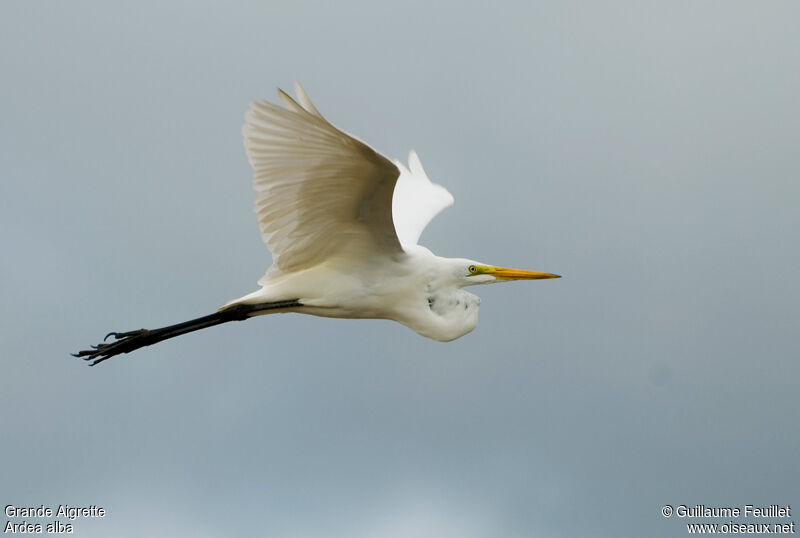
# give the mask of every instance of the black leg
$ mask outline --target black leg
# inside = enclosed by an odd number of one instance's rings
[[[80,351],[71,355],[90,361],[89,365],[94,366],[112,357],[120,354],[129,353],[143,347],[150,345],[191,332],[228,322],[245,320],[259,312],[292,307],[303,306],[297,299],[251,305],[237,305],[206,316],[173,325],[151,330],[143,329],[125,332],[111,332],[107,334],[103,342],[86,350]],[[114,341],[106,343],[107,338],[114,336]]]

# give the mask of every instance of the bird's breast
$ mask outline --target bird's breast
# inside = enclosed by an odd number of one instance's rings
[[[477,325],[480,300],[477,296],[459,289],[427,290],[419,302],[405,312],[406,316],[398,320],[422,335],[440,341],[450,341],[460,337],[472,331]]]

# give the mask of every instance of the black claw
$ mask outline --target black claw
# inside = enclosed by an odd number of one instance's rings
[[[108,335],[114,335],[115,340],[120,340],[131,337],[140,336],[145,336],[151,332],[143,328],[141,329],[125,332],[113,332]]]
[[[109,332],[100,344],[90,346],[91,349],[84,350],[71,354],[86,361],[91,361],[88,366],[94,366],[116,355],[127,353],[145,345],[150,345],[152,338],[150,337],[151,331],[143,329],[126,332]],[[105,343],[111,336],[115,337],[113,342]]]

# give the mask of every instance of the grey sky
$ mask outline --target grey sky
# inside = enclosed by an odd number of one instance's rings
[[[800,504],[798,360],[800,236],[798,6],[791,2],[547,2],[466,6],[462,3],[376,5],[372,3],[39,2],[5,1],[0,8],[0,220],[4,241],[0,400],[0,500],[4,505],[102,505],[110,513],[101,521],[76,521],[77,536],[160,536],[437,537],[684,536],[686,520],[661,517],[661,505]],[[392,158],[417,150],[429,175],[452,191],[457,201],[425,230],[421,243],[440,254],[563,274],[563,280],[481,287],[481,320],[475,332],[447,345],[430,341],[395,323],[273,316],[203,331],[88,368],[67,356],[112,330],[154,327],[195,317],[253,289],[271,260],[258,235],[240,129],[249,100],[275,97],[275,86],[288,88],[300,80],[324,116]]]

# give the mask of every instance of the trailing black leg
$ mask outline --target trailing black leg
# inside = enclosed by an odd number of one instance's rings
[[[247,305],[242,304],[233,306],[206,316],[169,326],[150,330],[142,329],[124,332],[111,332],[107,334],[103,342],[87,350],[83,350],[72,355],[91,362],[91,367],[119,354],[129,353],[143,347],[147,346],[194,331],[233,321],[243,321],[257,313],[263,311],[302,306],[298,299],[284,301]],[[109,337],[113,337],[114,341],[106,343]]]

